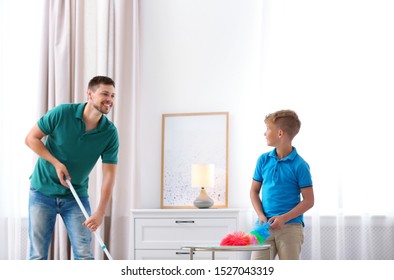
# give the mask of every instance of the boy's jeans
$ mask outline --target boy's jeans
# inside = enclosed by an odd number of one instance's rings
[[[30,254],[29,259],[47,259],[50,243],[52,236],[56,219],[56,215],[60,214],[67,229],[73,251],[74,259],[93,259],[91,247],[92,235],[90,230],[82,224],[86,219],[74,198],[61,199],[48,197],[30,187],[29,200],[29,226]],[[80,198],[89,216],[91,212],[88,198]]]

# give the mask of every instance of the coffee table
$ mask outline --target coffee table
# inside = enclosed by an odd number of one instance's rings
[[[232,252],[237,251],[258,251],[269,250],[270,252],[270,260],[272,255],[271,252],[271,246],[266,244],[262,244],[264,245],[243,246],[197,246],[199,245],[193,246],[186,246],[182,247],[182,250],[189,250],[190,254],[190,260],[193,260],[193,256],[194,252],[201,251],[208,251],[212,252],[212,260],[216,259],[215,258],[215,252],[219,252],[228,251]]]

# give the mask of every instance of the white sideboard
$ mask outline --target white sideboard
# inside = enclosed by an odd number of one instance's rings
[[[130,230],[131,250],[131,259],[167,260],[188,259],[190,258],[188,250],[182,250],[181,248],[187,246],[199,245],[206,246],[217,246],[226,235],[235,231],[241,231],[248,232],[252,223],[252,214],[250,209],[237,209],[225,208],[213,209],[131,209],[131,226]],[[250,257],[243,252],[217,252],[216,259],[245,259]],[[194,255],[194,259],[210,259],[212,255],[208,252],[199,252]]]

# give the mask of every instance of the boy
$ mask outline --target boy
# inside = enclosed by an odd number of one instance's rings
[[[303,220],[303,214],[314,205],[314,198],[311,175],[308,163],[298,154],[296,148],[292,146],[292,140],[298,133],[300,129],[301,123],[296,113],[291,110],[280,110],[266,116],[265,120],[266,128],[265,136],[267,141],[267,145],[274,147],[273,151],[262,154],[259,158],[257,162],[250,191],[250,198],[257,215],[260,223],[266,222],[270,222],[270,237],[264,242],[271,245],[272,259],[278,255],[279,259],[284,260],[295,260],[300,258],[301,248],[304,239],[303,230],[304,225]],[[263,251],[254,251],[251,257],[253,259],[269,259],[269,252]],[[261,190],[261,200],[259,195]],[[301,201],[300,193],[303,199]]]

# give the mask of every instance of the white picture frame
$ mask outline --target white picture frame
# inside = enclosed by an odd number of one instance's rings
[[[228,208],[228,122],[229,116],[228,112],[210,112],[202,113],[162,114],[162,156],[161,201],[161,208],[194,208],[193,202],[201,190],[191,187],[191,166],[195,163],[210,163],[215,165],[215,186],[206,190],[208,194],[214,201],[213,208]]]

